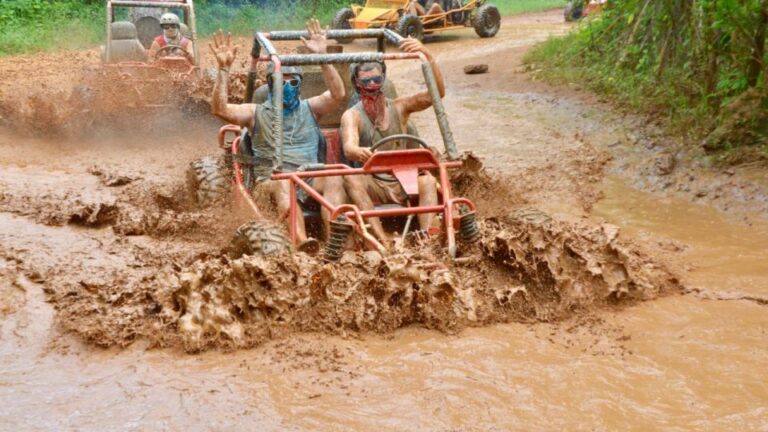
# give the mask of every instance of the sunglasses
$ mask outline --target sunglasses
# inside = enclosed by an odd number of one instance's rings
[[[363,78],[359,80],[360,82],[363,86],[367,86],[371,84],[371,83],[380,84],[383,82],[383,76],[374,76],[376,77],[367,78]]]
[[[160,26],[162,29],[179,28],[179,26],[174,24],[164,24]]]
[[[289,79],[284,79],[284,83],[286,83],[292,86],[293,87],[298,87],[301,82],[301,80],[297,78],[293,78]]]

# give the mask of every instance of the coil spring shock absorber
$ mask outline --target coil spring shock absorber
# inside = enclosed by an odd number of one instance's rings
[[[330,223],[330,229],[329,238],[325,248],[324,257],[325,261],[336,261],[341,258],[346,245],[347,240],[353,228],[352,225],[346,222],[346,218],[341,216],[336,220]]]
[[[480,234],[479,226],[478,226],[476,218],[476,213],[473,211],[464,211],[460,218],[460,227],[459,231],[461,240],[467,242],[474,242],[479,238]]]

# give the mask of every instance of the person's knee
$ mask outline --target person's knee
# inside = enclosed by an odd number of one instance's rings
[[[268,187],[274,201],[277,206],[281,211],[290,208],[290,192],[288,188],[290,187],[290,182],[279,181],[273,181]]]
[[[342,187],[350,194],[363,193],[366,191],[366,187],[364,179],[360,176],[343,176]]]
[[[436,183],[437,185],[436,179],[431,175],[427,174],[425,175],[421,175],[418,179],[420,190],[427,190],[436,189]]]
[[[347,195],[343,178],[339,177],[325,177],[323,184],[323,195],[331,204],[336,205],[344,203],[347,199]]]
[[[345,184],[344,177],[324,177],[322,182],[324,192],[331,191],[338,191],[344,188]]]

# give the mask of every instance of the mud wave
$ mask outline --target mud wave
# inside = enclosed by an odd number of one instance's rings
[[[505,218],[485,220],[482,229],[482,239],[449,267],[437,247],[432,252],[405,250],[384,258],[372,252],[347,252],[338,264],[329,264],[302,253],[274,258],[247,256],[232,260],[222,253],[198,257],[187,263],[165,263],[159,271],[114,275],[119,284],[105,280],[101,283],[78,281],[68,286],[65,294],[50,298],[59,312],[59,321],[66,328],[101,346],[125,345],[141,336],[160,346],[177,346],[192,352],[213,348],[246,348],[296,332],[322,332],[331,334],[388,333],[403,326],[416,325],[451,333],[467,327],[503,322],[557,321],[592,309],[627,305],[681,290],[676,277],[629,243],[620,239],[616,227],[577,225],[554,221],[537,211],[521,211]]]

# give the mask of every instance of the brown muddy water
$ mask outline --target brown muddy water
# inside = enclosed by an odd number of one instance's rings
[[[768,372],[762,367],[768,359],[766,305],[736,296],[764,298],[766,275],[755,258],[766,252],[737,241],[745,235],[755,240],[765,236],[764,225],[753,229],[733,223],[706,208],[637,192],[612,179],[605,187],[606,198],[595,206],[594,215],[665,240],[665,247],[687,241],[681,260],[697,263],[686,274],[686,281],[704,293],[726,286],[733,300],[713,300],[695,292],[646,302],[615,312],[608,312],[556,324],[509,324],[465,330],[456,337],[415,328],[396,331],[390,338],[373,336],[356,339],[300,334],[247,351],[185,355],[173,350],[146,350],[141,342],[126,349],[94,350],[71,338],[58,335],[39,286],[15,271],[12,259],[2,261],[5,308],[1,337],[0,423],[6,430],[147,430],[232,430],[248,424],[263,430],[541,430],[562,429],[579,430],[654,429],[683,430],[763,430],[767,425]],[[68,242],[77,241],[79,229],[35,226],[21,218],[3,216],[2,224],[18,233],[27,229]],[[716,224],[724,235],[684,237],[709,224]],[[734,268],[713,249],[728,249]]]
[[[184,173],[177,155],[208,154],[210,142],[161,136],[151,143],[116,141],[113,150],[93,157],[103,141],[69,148],[50,161],[47,173],[36,168],[37,161],[57,150],[59,144],[16,141],[1,136],[0,157],[10,167],[0,172],[0,196],[6,209],[0,216],[0,430],[413,430],[445,431],[532,430],[768,430],[768,268],[768,224],[752,217],[749,224],[706,207],[633,190],[619,177],[602,182],[602,201],[595,185],[607,161],[576,130],[612,135],[613,129],[592,118],[594,109],[581,101],[539,93],[537,85],[509,70],[529,44],[566,29],[559,11],[505,19],[505,30],[491,42],[464,35],[435,42],[450,86],[446,104],[462,147],[486,157],[488,167],[507,174],[525,202],[603,227],[620,226],[620,237],[637,241],[681,278],[686,293],[579,313],[552,323],[523,322],[465,328],[455,335],[411,326],[381,334],[352,333],[333,336],[317,333],[289,333],[250,349],[185,354],[179,349],[152,349],[144,338],[123,348],[98,349],[80,337],[64,333],[56,315],[78,291],[61,290],[56,281],[76,269],[84,292],[98,293],[99,282],[133,284],[125,275],[156,272],[152,256],[166,254],[168,260],[211,251],[195,237],[171,240],[177,211],[163,207],[175,190],[154,195],[153,209],[171,218],[160,235],[124,237],[105,226],[75,226],[55,216],[70,215],[63,202],[91,210],[90,202],[125,204],[119,189],[104,189],[98,177],[85,173],[94,162],[119,173],[169,186]],[[462,76],[461,65],[484,60],[501,76]],[[81,310],[83,318],[113,317],[102,302]],[[416,119],[426,136],[437,136],[423,118]],[[497,214],[511,204],[505,201],[485,210]],[[412,69],[393,70],[403,80]]]
[[[578,430],[655,429],[684,430],[764,430],[767,425],[768,374],[763,366],[768,361],[765,256],[766,224],[753,222],[751,227],[725,217],[709,208],[636,191],[611,177],[604,183],[605,198],[594,206],[593,217],[621,226],[625,233],[658,245],[660,255],[684,269],[683,280],[690,292],[548,324],[508,324],[466,329],[454,336],[416,328],[397,330],[388,337],[376,335],[343,338],[316,334],[296,334],[247,350],[186,355],[176,350],[147,349],[142,341],[123,349],[97,350],[70,336],[60,334],[37,279],[40,275],[25,273],[10,255],[0,263],[3,299],[0,353],[0,427],[9,430],[147,430],[233,430],[248,424],[263,430],[536,430],[567,429]],[[53,261],[66,259],[62,251],[88,251],[110,242],[111,233],[91,229],[39,225],[26,218],[2,214],[2,244],[22,253],[47,237]]]

